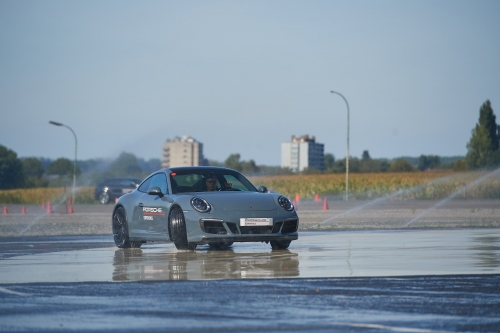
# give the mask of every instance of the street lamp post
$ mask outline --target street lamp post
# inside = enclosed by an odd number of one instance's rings
[[[75,151],[74,164],[73,181],[72,200],[73,205],[75,200],[76,180],[76,176],[77,156],[77,137],[75,133],[72,128],[64,124],[52,121],[49,121],[50,124],[57,126],[62,126],[67,128],[73,133],[75,141]]]
[[[346,201],[348,201],[349,191],[349,178],[348,180],[349,174],[349,122],[350,116],[349,105],[345,97],[340,93],[335,91],[331,91],[331,93],[336,94],[342,97],[344,100],[347,106],[347,139],[346,160]]]

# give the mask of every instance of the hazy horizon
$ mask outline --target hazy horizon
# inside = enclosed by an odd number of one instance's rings
[[[258,1],[246,2],[224,1],[75,1],[49,0],[45,1],[0,1],[0,143],[23,157],[74,158],[74,137],[68,129],[49,125],[50,120],[71,126],[78,138],[78,160],[97,158],[115,158],[124,151],[145,159],[161,158],[163,142],[187,134],[203,144],[205,158],[223,162],[230,154],[239,153],[242,160],[253,160],[260,165],[280,165],[281,143],[289,141],[292,136],[311,135],[339,160],[346,156],[347,108],[343,98],[329,92],[334,89],[344,95],[350,106],[350,156],[360,157],[367,149],[372,158],[430,155],[463,156],[483,103],[490,99],[494,111],[500,116],[500,19],[500,2],[483,0],[402,1],[390,0],[368,1]]]

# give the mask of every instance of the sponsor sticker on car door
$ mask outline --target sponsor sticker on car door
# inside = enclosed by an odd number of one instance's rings
[[[165,215],[162,207],[143,207],[142,210],[143,216],[143,220],[148,221],[153,221],[154,219],[154,217],[164,217]]]

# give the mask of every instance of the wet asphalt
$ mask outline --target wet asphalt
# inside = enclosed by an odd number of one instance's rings
[[[121,250],[115,247],[110,236],[57,236],[10,237],[0,239],[0,331],[73,332],[195,332],[500,332],[500,229],[474,229],[413,230],[401,231],[302,232],[297,240],[286,251],[271,251],[270,245],[261,243],[240,243],[225,251],[214,251],[207,247],[200,247],[194,252],[177,251],[171,243],[148,243],[138,250]]]

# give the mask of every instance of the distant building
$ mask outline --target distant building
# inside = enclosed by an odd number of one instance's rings
[[[292,136],[291,141],[282,143],[281,150],[281,167],[285,168],[286,167],[295,172],[300,172],[307,168],[314,168],[320,170],[324,170],[324,144],[316,143],[313,135],[310,139],[308,135],[298,137]]]
[[[162,168],[186,166],[196,166],[205,165],[205,160],[203,156],[203,143],[197,142],[194,138],[184,135],[180,138],[176,136],[171,142],[169,138],[164,144],[163,149]]]

